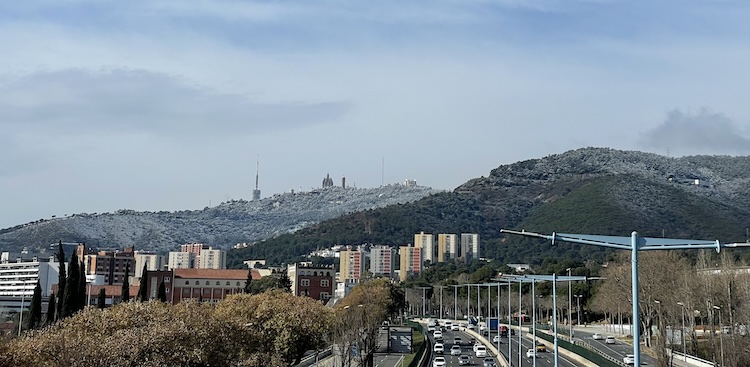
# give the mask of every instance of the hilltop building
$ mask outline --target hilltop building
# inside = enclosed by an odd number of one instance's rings
[[[327,174],[322,183],[322,188],[333,187],[333,181],[329,174]]]

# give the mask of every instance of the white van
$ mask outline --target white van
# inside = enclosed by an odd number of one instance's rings
[[[479,358],[482,358],[487,356],[487,350],[485,346],[483,345],[479,345],[481,346],[477,346],[475,350],[475,356]]]

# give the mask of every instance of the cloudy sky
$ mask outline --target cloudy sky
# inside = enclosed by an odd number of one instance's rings
[[[254,185],[256,157],[260,157],[260,186],[263,196],[319,186],[326,173],[361,188],[381,185],[381,164],[385,161],[384,182],[393,184],[409,177],[426,186],[449,190],[500,165],[588,146],[648,151],[666,155],[721,154],[750,155],[750,103],[746,102],[750,76],[750,6],[747,1],[715,0],[587,0],[397,0],[367,1],[339,0],[234,1],[224,0],[153,0],[133,1],[42,0],[0,2],[0,229],[53,215],[114,211],[118,209],[153,210],[199,209],[230,199],[249,199]]]

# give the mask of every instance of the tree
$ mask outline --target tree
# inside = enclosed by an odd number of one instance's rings
[[[137,297],[137,301],[144,302],[148,301],[149,298],[148,293],[147,275],[148,271],[147,269],[147,265],[144,261],[143,269],[142,270],[142,274],[140,278],[139,289]]]
[[[166,289],[165,285],[164,280],[162,280],[159,285],[158,292],[158,297],[159,301],[163,302],[167,302]]]
[[[286,292],[291,293],[291,281],[287,274],[286,273],[282,273],[278,281],[278,288]]]
[[[60,317],[63,318],[67,317],[77,312],[80,300],[78,294],[78,285],[80,273],[77,254],[75,252],[71,254],[70,261],[68,265],[68,277],[63,298],[63,303]]]
[[[56,295],[53,293],[51,293],[49,299],[48,307],[46,317],[46,324],[49,325],[53,324],[55,322],[56,308],[57,310],[56,303]]]
[[[130,289],[129,280],[129,273],[130,265],[131,264],[127,263],[124,277],[121,289],[121,302],[124,303],[129,302],[130,298],[129,287]]]
[[[86,268],[85,264],[82,260],[80,263],[79,270],[80,272],[78,286],[78,291],[79,297],[77,311],[82,309],[90,302],[88,302],[90,295],[87,294],[86,285]]]
[[[106,305],[106,292],[104,288],[100,288],[97,299],[97,308],[102,309],[104,309]]]
[[[36,286],[34,289],[33,296],[29,312],[28,329],[35,329],[39,326],[41,321],[42,305],[41,285],[38,280]]]
[[[64,303],[64,293],[66,286],[67,280],[65,268],[65,255],[63,246],[62,241],[59,241],[58,246],[58,253],[57,255],[59,263],[59,271],[58,292],[57,313],[58,317],[62,317],[62,307]]]
[[[243,291],[243,293],[247,294],[251,294],[252,292],[252,269],[250,269],[249,268],[247,277]]]

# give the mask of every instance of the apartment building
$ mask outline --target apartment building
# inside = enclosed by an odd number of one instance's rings
[[[339,252],[339,281],[343,282],[350,281],[358,282],[365,270],[365,251],[361,248],[354,250],[350,247]]]
[[[422,254],[423,248],[410,246],[399,246],[400,261],[399,278],[402,282],[406,280],[410,274],[419,274],[423,268],[423,261]]]
[[[186,252],[168,252],[168,269],[191,269],[195,267],[195,259],[196,255],[194,253]]]
[[[375,276],[382,276],[390,278],[393,277],[395,257],[395,249],[389,246],[377,245],[370,248],[370,267],[369,271]]]
[[[317,265],[307,262],[302,262],[289,265],[287,269],[287,274],[291,282],[292,293],[299,296],[307,296],[326,303],[334,294],[334,290],[335,286],[334,281],[335,272],[332,266],[326,265]]]
[[[470,233],[461,233],[461,246],[462,258],[466,261],[480,258],[480,248],[479,235]]]
[[[146,270],[150,271],[163,270],[167,264],[166,256],[147,252],[135,251],[135,268],[132,272],[135,278],[140,278],[142,274],[144,266],[146,264]]]
[[[434,254],[434,236],[431,234],[426,234],[423,232],[414,235],[414,247],[422,248],[422,261],[428,261],[433,262],[435,261]]]
[[[199,258],[196,261],[196,267],[200,269],[226,269],[227,252],[222,250],[209,248],[210,249],[201,249]]]
[[[126,269],[129,269],[129,277],[136,273],[135,255],[133,246],[127,247],[123,250],[96,250],[92,248],[87,248],[84,244],[80,244],[77,248],[78,257],[83,260],[86,266],[86,275],[103,275],[105,284],[111,285],[120,284],[124,281]]]
[[[444,262],[448,259],[455,259],[459,257],[459,247],[458,238],[456,234],[438,234],[437,255],[437,262]]]

